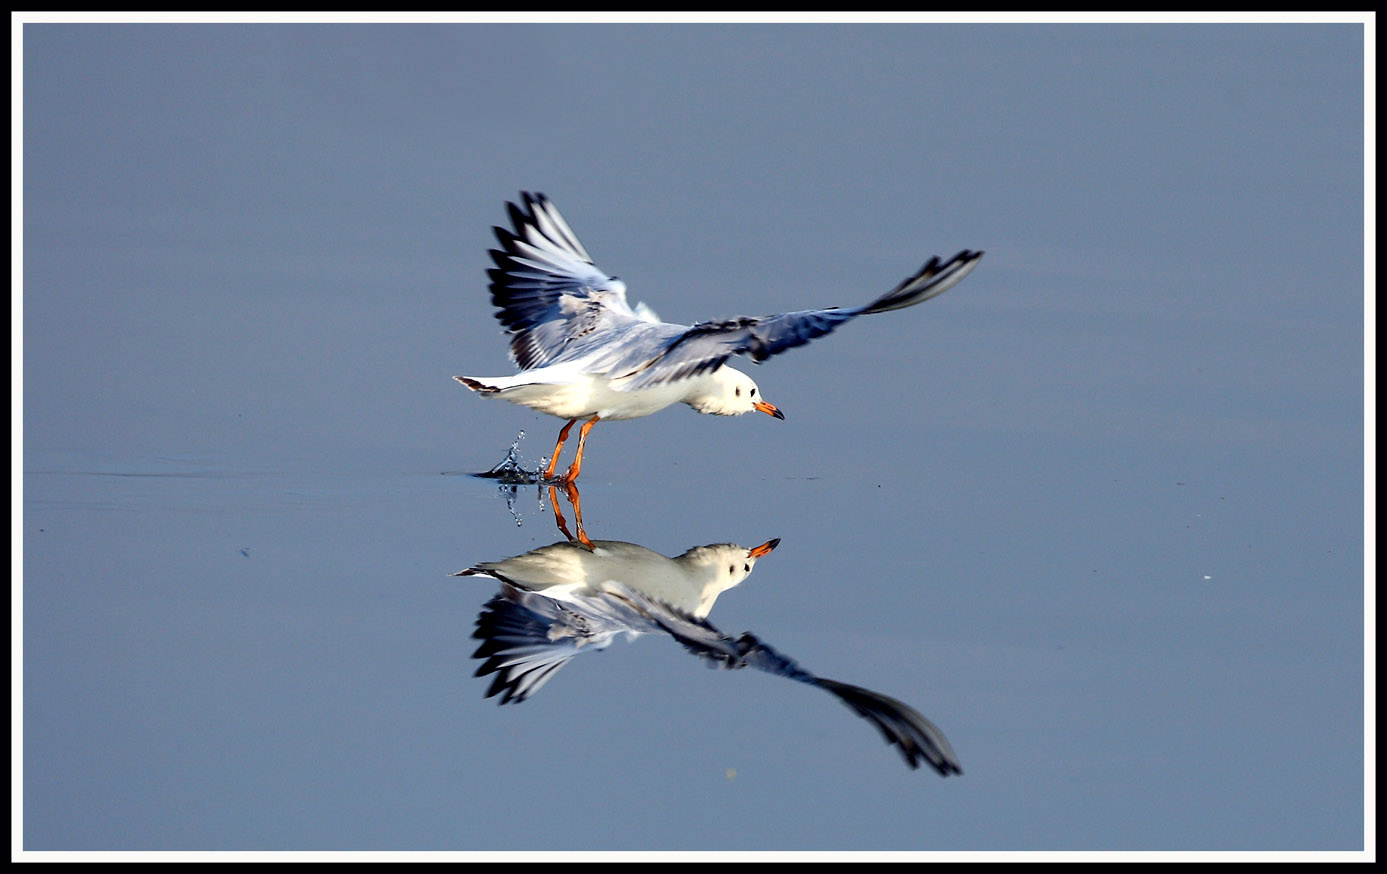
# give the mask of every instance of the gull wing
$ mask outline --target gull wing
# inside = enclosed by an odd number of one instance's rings
[[[890,291],[865,306],[849,309],[830,308],[800,311],[760,317],[738,317],[726,320],[701,322],[669,338],[658,352],[629,371],[612,373],[612,377],[629,376],[631,380],[621,388],[631,390],[694,376],[717,368],[733,355],[746,355],[758,364],[770,357],[830,333],[857,316],[914,306],[941,294],[962,280],[976,265],[983,255],[981,251],[963,250],[945,263],[937,255]]]
[[[634,308],[627,301],[625,283],[597,268],[583,246],[553,204],[541,193],[521,192],[522,205],[506,203],[513,230],[493,227],[501,248],[489,250],[496,267],[489,269],[491,300],[497,308],[496,316],[511,335],[510,354],[517,366],[524,371],[550,363],[593,331],[619,331],[632,325],[659,322],[654,313],[642,304]]]
[[[707,622],[628,589],[620,593],[687,649],[714,665],[733,669],[749,667],[819,687],[831,693],[878,729],[888,744],[896,746],[910,767],[916,770],[923,761],[943,776],[962,773],[961,767],[947,739],[941,730],[917,711],[900,701],[864,688],[816,676],[747,632],[732,639]]]
[[[502,582],[501,592],[487,602],[478,617],[473,637],[482,641],[472,657],[485,660],[477,669],[475,677],[496,674],[485,697],[501,694],[500,704],[519,703],[538,691],[558,670],[583,651],[604,649],[620,632],[634,630],[618,617],[600,610],[578,612],[551,598],[523,589],[494,571],[473,568],[459,574],[481,576]]]

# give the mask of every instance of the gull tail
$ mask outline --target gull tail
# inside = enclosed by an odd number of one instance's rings
[[[484,394],[493,394],[502,390],[500,386],[495,385],[493,382],[485,381],[470,377],[464,376],[455,376],[454,378],[472,391]]]
[[[951,288],[964,278],[976,265],[984,253],[980,251],[963,250],[946,263],[941,263],[938,256],[931,258],[918,272],[901,282],[897,287],[861,309],[858,314],[877,313],[914,306],[941,294]]]
[[[454,379],[473,391],[486,395],[501,394],[519,388],[557,384],[557,380],[550,380],[542,378],[535,378],[536,371],[531,371],[508,377],[479,377],[455,376]]]

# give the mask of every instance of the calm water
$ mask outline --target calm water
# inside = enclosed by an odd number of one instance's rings
[[[23,624],[24,849],[585,850],[1352,850],[1364,845],[1362,30],[1356,27],[891,28],[29,27],[25,29]],[[550,194],[598,262],[671,322],[866,302],[936,254],[988,250],[965,283],[917,309],[868,317],[751,371],[787,419],[701,417],[683,407],[593,430],[580,482],[585,533],[675,556],[699,544],[781,542],[708,616],[727,635],[749,631],[811,672],[899,698],[940,726],[963,764],[959,778],[911,770],[870,726],[821,690],[756,671],[708,670],[674,641],[647,635],[574,660],[530,700],[500,708],[475,673],[473,625],[496,585],[452,573],[564,540],[546,493],[469,476],[501,462],[512,442],[529,468],[550,451],[561,421],[472,396],[452,375],[510,372],[484,289],[490,231],[520,187]]]

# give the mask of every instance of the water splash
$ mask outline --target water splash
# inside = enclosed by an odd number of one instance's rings
[[[542,470],[538,469],[532,471],[524,467],[519,458],[518,447],[525,434],[522,429],[509,448],[504,459],[488,471],[475,474],[479,478],[493,479],[505,484],[516,485],[538,484],[543,481]]]
[[[490,479],[498,481],[498,491],[505,499],[508,511],[518,527],[524,524],[521,512],[515,508],[521,486],[532,485],[537,486],[537,494],[540,513],[545,510],[544,493],[542,486],[545,482],[542,467],[533,471],[526,468],[520,460],[518,449],[525,433],[522,429],[509,448],[504,459],[488,471],[473,475],[482,478]],[[548,460],[542,459],[541,464]]]

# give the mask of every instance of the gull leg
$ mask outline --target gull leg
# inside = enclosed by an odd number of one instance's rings
[[[596,548],[585,532],[581,512],[580,497],[575,484],[566,482],[565,487],[566,496],[573,507],[577,524],[577,537],[570,533],[561,511],[557,490],[554,484],[549,485],[549,495],[557,526],[564,536],[570,541],[577,540],[591,552]]]
[[[554,513],[557,526],[563,535],[570,541],[575,539],[569,531],[562,513],[556,488],[552,483],[549,487],[549,496]]]
[[[565,483],[567,497],[573,508],[576,521],[577,538],[590,552],[596,548],[586,534],[582,517],[579,493],[575,483],[571,482]]]
[[[595,424],[600,420],[600,416],[594,416],[584,424],[580,430],[579,441],[574,460],[562,479],[564,483],[572,484],[579,476],[586,437]]]
[[[577,420],[572,418],[562,429],[559,435],[555,449],[547,466],[543,474],[543,478],[547,480],[552,477],[562,448],[567,438],[572,427]]]

